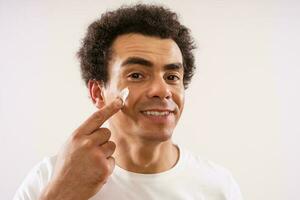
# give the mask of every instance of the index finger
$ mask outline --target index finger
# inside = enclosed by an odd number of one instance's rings
[[[101,109],[92,114],[77,130],[78,130],[78,133],[76,134],[90,134],[97,129],[107,120],[113,115],[119,111],[123,106],[123,102],[118,96],[116,99],[109,104],[105,106]]]

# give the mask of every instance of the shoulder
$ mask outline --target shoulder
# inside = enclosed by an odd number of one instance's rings
[[[182,154],[182,161],[187,171],[193,172],[194,179],[200,181],[198,182],[205,185],[207,184],[214,187],[220,188],[229,199],[235,199],[239,200],[243,198],[242,197],[239,186],[238,185],[231,172],[226,168],[221,165],[214,162],[210,160],[203,158],[184,148],[180,147]]]
[[[187,166],[185,167],[189,166],[198,170],[203,171],[209,172],[218,175],[225,176],[231,176],[231,174],[229,170],[222,166],[210,160],[204,158],[200,156],[195,154],[195,153],[190,151],[183,147],[180,147],[181,156],[182,158],[182,162]]]
[[[53,174],[55,164],[56,160],[56,156],[51,156],[53,157],[46,157],[33,167],[32,169],[27,175],[18,189],[14,197],[14,200],[16,200],[31,199],[29,200],[37,199],[39,195],[43,188],[47,185],[51,178]]]

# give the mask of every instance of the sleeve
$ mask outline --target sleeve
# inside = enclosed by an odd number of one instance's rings
[[[28,174],[22,183],[17,190],[14,196],[13,200],[38,200],[38,198],[41,192],[48,183],[50,180],[53,173],[53,167],[54,165],[52,160],[56,158],[49,158],[49,157],[44,159],[33,168]]]

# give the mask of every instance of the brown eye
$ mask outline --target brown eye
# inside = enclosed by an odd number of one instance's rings
[[[168,78],[167,79],[171,81],[176,81],[181,79],[177,76],[175,75],[170,75],[166,77]]]
[[[143,76],[141,73],[133,73],[129,75],[129,78],[133,80],[138,80],[144,77]]]

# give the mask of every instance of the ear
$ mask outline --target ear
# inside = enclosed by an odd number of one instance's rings
[[[94,80],[89,80],[88,84],[88,88],[90,96],[94,105],[99,109],[101,109],[105,104],[103,92],[103,84],[100,84],[98,80],[92,79]]]

